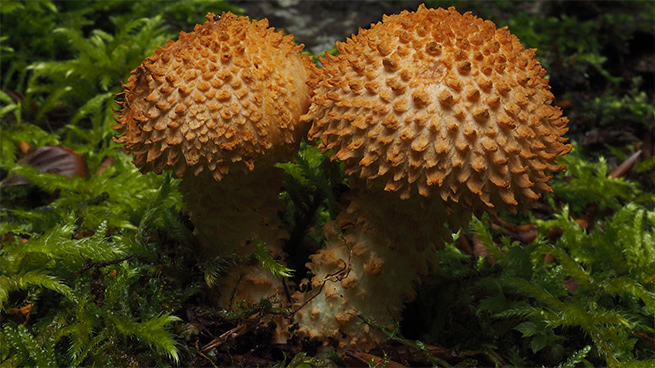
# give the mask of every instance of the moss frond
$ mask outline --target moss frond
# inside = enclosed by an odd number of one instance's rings
[[[288,277],[292,277],[294,271],[275,260],[267,250],[264,242],[257,240],[255,242],[255,250],[254,255],[261,265],[263,269],[267,270],[276,276],[281,278]]]
[[[181,320],[178,317],[170,315],[163,315],[155,317],[145,321],[139,322],[132,320],[128,320],[110,313],[109,319],[120,333],[127,336],[133,336],[169,354],[175,363],[179,361],[178,351],[176,347],[176,343],[172,335],[167,329],[168,325]]]

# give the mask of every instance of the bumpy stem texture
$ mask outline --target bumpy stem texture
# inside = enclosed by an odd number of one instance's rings
[[[190,218],[195,227],[194,232],[200,243],[205,257],[236,255],[246,257],[252,255],[255,249],[254,240],[260,240],[266,243],[267,249],[275,259],[283,260],[285,255],[282,249],[283,241],[288,235],[282,227],[278,214],[284,207],[278,196],[282,182],[282,172],[278,168],[267,168],[256,168],[250,172],[234,172],[218,181],[204,172],[197,176],[189,174],[183,178],[180,189],[184,196],[184,210],[189,213]],[[249,303],[256,303],[263,298],[274,298],[281,300],[284,295],[281,280],[258,265],[233,266],[221,279],[219,285],[220,296],[217,305],[224,308],[233,308],[239,302],[244,300]]]
[[[314,275],[307,291],[295,293],[296,308],[300,308],[295,315],[300,334],[327,344],[331,341],[338,341],[338,348],[355,347],[368,350],[383,341],[383,334],[363,323],[358,314],[383,326],[400,320],[404,303],[413,300],[416,294],[415,287],[423,276],[434,270],[438,263],[436,252],[452,234],[444,225],[449,222],[454,226],[460,225],[471,216],[466,213],[451,213],[437,200],[426,202],[399,199],[395,193],[355,190],[347,195],[348,205],[335,220],[325,226],[326,247],[318,253],[310,257],[311,261],[307,265]]]

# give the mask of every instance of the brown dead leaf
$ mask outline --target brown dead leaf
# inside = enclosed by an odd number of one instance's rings
[[[113,166],[114,164],[114,157],[110,156],[109,156],[102,160],[99,168],[96,173],[96,175],[100,175],[109,167]]]
[[[572,100],[568,99],[561,99],[563,100],[558,100],[555,104],[563,109],[566,109],[572,106],[573,104]]]
[[[554,263],[555,261],[555,257],[551,254],[547,254],[549,253],[545,254],[543,258],[545,263]]]
[[[518,225],[504,220],[497,216],[493,218],[492,229],[495,230],[502,230],[504,235],[508,236],[513,239],[525,244],[530,243],[536,239],[538,232],[539,226],[532,224],[528,224]]]
[[[18,163],[32,166],[43,173],[52,173],[70,177],[79,177],[86,178],[89,174],[84,156],[64,146],[44,146],[28,152]],[[28,179],[22,176],[13,174],[2,183],[4,187],[26,185],[30,183]]]
[[[460,236],[457,241],[457,248],[467,255],[469,255],[473,254],[473,249],[468,240],[465,236]]]
[[[488,255],[488,251],[486,247],[477,235],[474,234],[472,238],[473,244],[473,254],[476,258],[483,257],[487,257]]]
[[[642,331],[636,331],[638,332],[634,332],[633,335],[647,341],[652,344],[655,344],[655,338],[647,334],[646,332]]]
[[[639,150],[633,154],[608,174],[608,178],[620,178],[625,176],[633,168],[635,164],[642,152],[643,151]]]
[[[574,220],[580,227],[586,230],[590,229],[589,228],[589,221],[583,218],[578,218]]]
[[[579,288],[579,286],[577,280],[578,279],[572,278],[563,282],[562,285],[567,289],[573,294],[575,294],[577,289]]]
[[[20,313],[24,315],[28,314],[32,309],[35,306],[33,305],[35,304],[31,303],[25,306],[20,308]]]
[[[18,145],[17,148],[19,152],[23,155],[27,154],[27,152],[31,149],[31,145],[27,142],[23,140],[21,140]]]

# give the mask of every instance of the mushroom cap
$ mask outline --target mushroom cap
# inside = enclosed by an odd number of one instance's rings
[[[547,183],[551,177],[548,173],[563,170],[564,166],[555,163],[557,157],[571,151],[563,136],[568,120],[557,107],[552,106],[553,97],[544,70],[534,57],[536,49],[525,50],[518,39],[505,28],[497,29],[491,21],[485,21],[468,13],[460,14],[454,9],[428,9],[422,4],[418,10],[384,17],[382,21],[338,44],[339,56],[326,55],[319,77],[312,82],[315,89],[310,110],[302,119],[314,121],[308,138],[321,140],[320,147],[325,151],[332,149],[334,158],[344,161],[346,173],[372,187],[398,192],[403,200],[417,192],[422,196],[460,204],[473,209],[514,208],[520,203],[526,205],[540,197],[538,192],[553,191]]]
[[[114,141],[124,143],[127,150],[135,155],[134,163],[144,171],[153,171],[160,174],[163,169],[171,169],[180,178],[188,169],[196,175],[207,169],[217,181],[231,170],[252,171],[256,163],[273,163],[290,158],[309,128],[308,124],[298,119],[309,107],[309,87],[306,83],[313,73],[314,67],[309,56],[298,53],[304,46],[294,44],[292,35],[284,36],[268,26],[268,20],[250,21],[248,17],[240,17],[228,12],[219,17],[210,12],[204,25],[196,25],[192,33],[181,32],[177,42],[169,41],[133,71],[122,93],[116,96],[116,102],[123,106],[114,129],[124,130]]]

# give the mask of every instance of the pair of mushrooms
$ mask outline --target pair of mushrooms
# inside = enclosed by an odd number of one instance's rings
[[[325,227],[326,245],[307,265],[314,276],[293,296],[298,334],[325,342],[336,341],[341,348],[349,346],[369,349],[381,342],[382,335],[359,323],[358,313],[382,325],[399,320],[404,303],[415,298],[415,285],[437,265],[436,252],[451,235],[445,224],[457,227],[466,224],[472,213],[527,207],[548,190],[549,174],[564,169],[554,161],[572,148],[563,137],[568,121],[552,103],[553,97],[541,65],[506,28],[497,29],[493,23],[452,9],[428,9],[422,5],[415,11],[392,15],[338,45],[338,57],[327,54],[318,70],[288,36],[273,32],[265,20],[256,21],[226,13],[219,17],[208,13],[207,22],[158,50],[135,70],[117,101],[123,106],[115,128],[123,131],[115,140],[136,156],[134,163],[144,171],[173,170],[181,179],[185,210],[189,212],[198,238],[208,255],[252,254],[252,238],[265,241],[270,252],[282,261],[284,233],[278,219],[281,173],[273,164],[291,159],[304,135],[344,163],[351,190],[342,198],[343,211]],[[236,301],[258,302],[260,298],[281,296],[282,282],[254,264],[233,269],[222,281],[220,307],[233,307]]]

